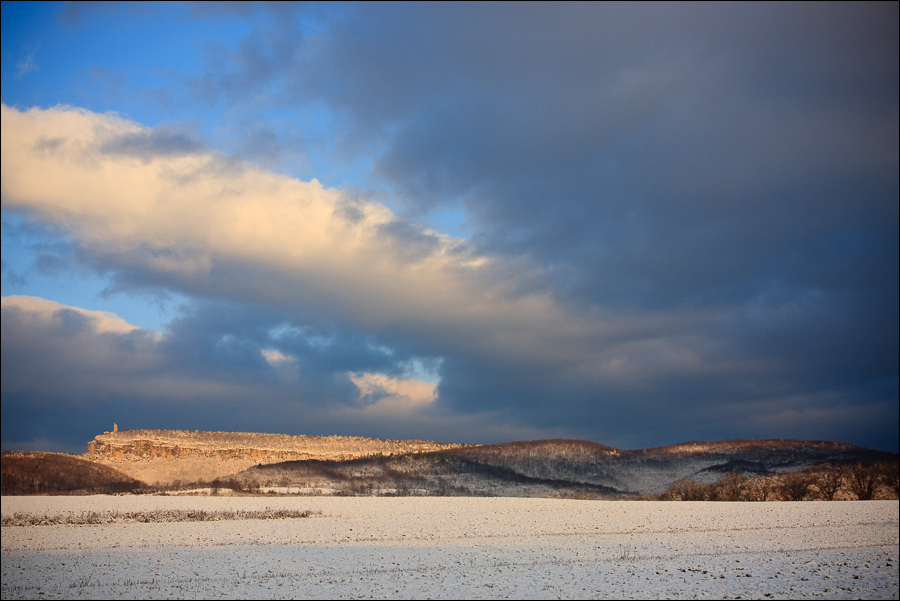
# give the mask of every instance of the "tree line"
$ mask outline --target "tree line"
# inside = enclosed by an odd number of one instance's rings
[[[714,482],[705,483],[689,478],[681,479],[669,485],[664,492],[654,498],[660,500],[689,501],[769,501],[773,500],[790,501],[815,500],[871,500],[877,498],[898,498],[900,494],[900,462],[865,463],[859,462],[849,466],[826,465],[769,476],[748,477],[739,471],[728,472]]]

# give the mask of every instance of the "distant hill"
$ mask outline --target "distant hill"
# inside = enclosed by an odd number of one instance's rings
[[[384,488],[426,491],[430,494],[463,494],[511,496],[629,496],[660,493],[675,481],[688,478],[701,482],[713,482],[727,472],[738,471],[749,477],[775,475],[823,465],[851,465],[858,462],[897,462],[898,455],[835,442],[784,440],[742,440],[718,442],[691,442],[665,447],[624,451],[589,441],[555,439],[457,448],[411,456],[373,457],[340,462],[330,461],[294,462],[254,467],[235,477],[243,486],[274,484],[304,488],[337,490],[353,494]]]
[[[711,484],[727,473],[738,472],[747,478],[768,477],[825,465],[842,466],[863,463],[897,464],[899,455],[836,442],[801,440],[740,440],[713,442],[694,441],[650,449],[622,450],[591,441],[559,439],[480,445],[336,436],[295,436],[270,434],[160,430],[133,430],[103,433],[88,444],[88,452],[79,458],[49,453],[3,453],[3,494],[83,490],[91,492],[130,490],[146,483],[151,487],[180,488],[190,484],[237,489],[273,488],[308,494],[408,494],[613,498],[660,494],[677,481]]]
[[[134,479],[112,468],[65,454],[15,451],[0,453],[0,489],[3,495],[13,495],[55,493],[104,493],[127,492],[147,486],[142,482]]]
[[[729,471],[739,471],[748,476],[767,476],[826,464],[847,465],[862,461],[897,461],[897,455],[836,442],[801,440],[739,440],[715,442],[692,441],[671,446],[632,450],[620,450],[586,441],[546,440],[483,446],[476,448],[454,450],[454,454],[488,465],[506,468],[530,477],[564,479],[568,481],[600,485],[628,494],[646,494],[662,492],[670,483],[683,478],[692,478],[700,482],[712,482]]]

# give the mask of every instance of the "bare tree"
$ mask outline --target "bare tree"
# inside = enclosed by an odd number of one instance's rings
[[[760,476],[749,481],[747,491],[748,496],[750,500],[760,501],[764,502],[768,500],[772,497],[775,491],[775,483],[772,477],[768,476]]]
[[[900,463],[896,462],[885,462],[881,464],[882,480],[887,486],[893,492],[894,496],[900,496]]]
[[[809,473],[805,470],[785,473],[780,476],[778,487],[778,492],[783,500],[792,501],[801,501],[807,496],[812,483]]]
[[[856,495],[859,500],[872,500],[882,476],[881,471],[877,465],[859,462],[852,467],[850,472],[849,483],[851,489]]]
[[[710,500],[725,501],[741,501],[745,497],[748,487],[748,479],[740,472],[734,470],[723,475],[712,487]]]
[[[822,498],[829,501],[833,501],[837,493],[842,487],[844,483],[844,469],[828,464],[817,469],[811,471],[812,484],[819,492]]]
[[[708,499],[708,487],[688,477],[686,477],[670,484],[660,498],[666,500],[695,501],[702,501]]]

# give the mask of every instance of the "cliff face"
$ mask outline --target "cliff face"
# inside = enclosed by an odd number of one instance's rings
[[[120,443],[95,440],[88,443],[88,451],[85,456],[97,461],[130,461],[134,462],[155,459],[172,460],[186,458],[216,458],[224,461],[235,460],[263,461],[267,463],[274,461],[284,461],[320,458],[321,453],[313,454],[302,452],[247,448],[206,449],[169,445],[150,440],[137,440]],[[331,459],[341,455],[330,454],[327,458]]]
[[[373,456],[384,456],[447,450],[469,445],[416,440],[398,440],[337,436],[294,436],[273,434],[156,430],[130,430],[103,433],[90,442],[84,459],[111,466],[133,477],[149,483],[170,483],[176,480],[195,481],[227,477],[253,466],[289,461],[306,460],[344,460]]]

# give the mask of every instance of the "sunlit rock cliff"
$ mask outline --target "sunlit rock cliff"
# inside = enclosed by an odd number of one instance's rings
[[[114,467],[124,473],[148,483],[169,483],[179,480],[186,481],[209,480],[229,476],[256,465],[302,460],[347,460],[365,457],[397,455],[449,450],[469,446],[457,443],[442,443],[430,441],[381,439],[347,436],[316,436],[228,432],[142,430],[104,432],[88,443],[88,451],[83,455],[85,459]]]

